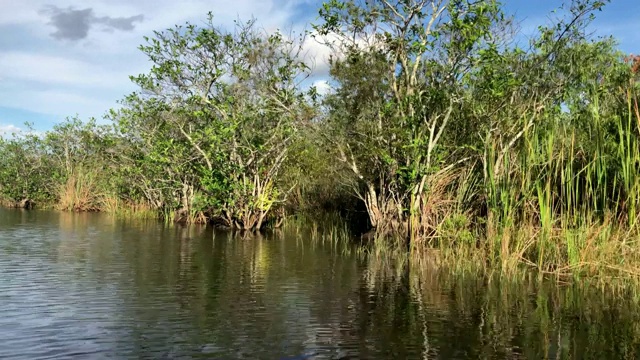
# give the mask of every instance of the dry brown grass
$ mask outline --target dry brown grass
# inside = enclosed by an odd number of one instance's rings
[[[100,211],[104,202],[105,196],[99,190],[96,174],[80,170],[68,176],[67,181],[59,188],[59,199],[57,207],[61,210],[82,212],[91,211]]]

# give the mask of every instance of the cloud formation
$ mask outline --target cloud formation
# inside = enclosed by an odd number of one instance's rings
[[[45,129],[71,115],[75,114],[84,119],[95,117],[100,121],[106,110],[119,106],[117,101],[138,88],[129,79],[129,75],[148,73],[150,65],[147,57],[138,50],[138,45],[144,42],[144,36],[153,36],[153,32],[189,22],[204,26],[207,12],[213,10],[215,15],[215,25],[229,29],[235,19],[249,19],[254,15],[258,16],[259,23],[265,30],[277,28],[300,32],[306,21],[306,7],[315,9],[314,0],[187,0],[92,0],[84,3],[77,0],[0,0],[0,28],[4,35],[0,39],[0,126],[18,125],[26,121],[34,123],[36,128]],[[318,68],[325,69],[325,61],[313,51],[310,55],[318,58]],[[308,16],[313,18],[314,10]]]
[[[0,137],[7,135],[10,135],[14,133],[18,133],[22,131],[20,128],[14,125],[10,124],[6,125],[0,124]]]
[[[46,5],[40,10],[40,14],[50,17],[48,24],[54,27],[55,31],[50,34],[54,39],[75,41],[83,39],[87,37],[90,30],[96,26],[100,26],[103,31],[111,31],[115,30],[128,31],[134,30],[136,22],[141,22],[144,18],[142,14],[129,17],[113,17],[105,16],[99,17],[95,15],[92,8],[80,9],[74,9],[73,7],[61,8],[54,5]]]

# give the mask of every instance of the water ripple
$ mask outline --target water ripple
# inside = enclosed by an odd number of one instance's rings
[[[616,317],[615,307],[606,307],[586,326],[543,307],[539,294],[523,291],[507,297],[502,290],[493,292],[482,286],[443,285],[433,281],[387,277],[374,262],[363,264],[359,259],[316,244],[312,246],[295,234],[251,240],[237,238],[229,233],[215,233],[207,227],[164,226],[155,222],[120,221],[104,215],[0,210],[0,359],[67,359],[138,358],[161,359],[413,359],[540,358],[557,356],[567,358],[622,358],[614,349],[622,349],[633,358],[638,344],[634,318]],[[619,327],[606,327],[607,321]]]

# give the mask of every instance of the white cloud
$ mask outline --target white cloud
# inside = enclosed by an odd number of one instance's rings
[[[37,7],[44,5],[45,1],[28,1],[0,0],[0,18],[0,25],[13,24],[22,24],[38,21],[38,15],[36,11],[34,11],[34,6]]]
[[[22,129],[14,125],[10,124],[0,124],[0,136],[10,135],[14,133],[18,133],[22,131]]]
[[[91,63],[71,58],[59,56],[19,52],[0,52],[0,78],[35,82],[53,85],[71,85],[96,88],[101,87],[117,87],[127,80],[127,75],[123,73],[117,73],[102,67],[100,63]]]
[[[329,57],[331,54],[331,49],[324,43],[328,39],[321,38],[316,34],[311,34],[305,38],[303,45],[306,55],[312,63],[314,72],[315,74],[323,76],[328,74],[329,66]]]
[[[214,12],[214,24],[229,27],[236,19],[247,20],[255,16],[259,25],[266,30],[281,29],[286,32],[294,26],[292,16],[297,6],[315,0],[236,0],[232,2],[225,0],[95,0],[83,2],[76,0],[32,0],[26,1],[0,0],[0,26],[21,35],[22,42],[0,48],[0,107],[7,107],[45,114],[57,119],[77,113],[81,117],[100,116],[108,109],[117,105],[116,101],[135,89],[128,76],[146,72],[151,68],[145,56],[136,48],[144,41],[142,36],[152,36],[153,30],[163,30],[188,21],[197,25],[204,25],[208,11]],[[143,13],[143,21],[136,21],[134,27],[125,31],[104,32],[96,28],[90,29],[84,38],[73,41],[59,41],[50,36],[56,29],[49,15],[41,10],[52,4],[61,9],[91,9],[96,17],[127,18]],[[321,45],[309,43],[310,56],[316,59],[317,70],[326,74],[326,53]],[[4,117],[5,121],[17,123],[26,119],[13,119]]]
[[[321,95],[325,95],[327,94],[331,91],[331,87],[328,82],[329,81],[323,80],[318,80],[313,83],[314,84],[312,85],[316,87],[316,91]]]

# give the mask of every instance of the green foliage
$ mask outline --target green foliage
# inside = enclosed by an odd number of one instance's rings
[[[372,226],[385,232],[396,223],[420,221],[418,214],[430,177],[467,157],[465,148],[455,146],[467,132],[456,133],[455,129],[469,125],[462,123],[464,97],[472,71],[482,55],[499,48],[493,31],[510,25],[496,1],[472,2],[465,1],[439,2],[401,1],[394,4],[387,1],[347,2],[328,1],[319,11],[323,22],[315,26],[318,36],[328,38],[336,56],[331,59],[331,74],[337,90],[324,101],[328,109],[326,136],[333,144],[334,156],[342,161],[345,171],[351,174],[354,191],[365,203]]]
[[[93,119],[85,123],[76,118],[69,118],[44,134],[38,134],[32,129],[22,133],[18,133],[7,139],[0,139],[0,156],[2,164],[0,175],[0,189],[2,197],[10,203],[18,204],[27,200],[43,206],[60,204],[64,197],[74,197],[78,195],[68,192],[75,188],[75,181],[91,173],[93,178],[94,190],[99,188],[102,193],[113,192],[114,166],[117,162],[114,146],[116,139],[109,126],[99,125]],[[92,209],[98,209],[101,205],[96,202],[88,205]]]
[[[259,31],[254,21],[236,23],[230,30],[215,26],[211,15],[203,26],[187,24],[155,33],[139,48],[153,64],[149,72],[131,78],[140,90],[123,98],[122,107],[109,113],[110,126],[70,119],[42,136],[26,133],[0,140],[0,196],[13,203],[31,200],[77,210],[110,210],[123,205],[160,212],[167,221],[210,222],[247,231],[279,224],[286,213],[337,213],[352,222],[365,217],[380,249],[388,248],[387,238],[395,239],[393,249],[439,248],[447,259],[456,259],[461,254],[507,270],[526,264],[545,273],[563,275],[611,274],[638,260],[630,245],[640,234],[638,225],[640,184],[639,58],[624,58],[611,38],[591,38],[585,29],[605,2],[590,0],[574,0],[558,10],[558,18],[539,28],[528,44],[518,43],[518,31],[498,1],[332,0],[324,2],[311,35],[328,46],[330,91],[323,95],[309,86],[311,71],[304,57],[305,38]],[[346,226],[334,233],[345,237]]]
[[[0,138],[0,197],[7,202],[14,204],[29,200],[39,203],[48,203],[55,197],[54,188],[50,182],[51,178],[56,176],[56,172],[51,163],[50,159],[45,156],[46,148],[42,139],[31,132],[14,134],[8,138]]]
[[[154,64],[150,73],[131,78],[142,90],[125,98],[123,109],[111,115],[123,137],[132,141],[129,147],[133,149],[129,167],[130,175],[138,179],[131,184],[151,203],[187,214],[187,219],[198,213],[229,226],[249,229],[262,228],[274,207],[280,206],[289,189],[280,188],[280,170],[288,155],[289,148],[300,127],[313,116],[306,96],[298,84],[308,75],[309,67],[301,60],[299,43],[294,39],[288,39],[279,33],[267,34],[256,30],[253,21],[236,24],[232,33],[214,26],[210,14],[208,26],[200,27],[189,24],[157,33],[140,48]]]

